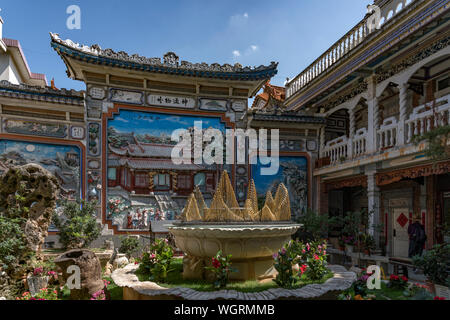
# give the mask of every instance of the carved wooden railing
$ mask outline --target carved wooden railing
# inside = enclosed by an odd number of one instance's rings
[[[286,99],[297,93],[319,76],[326,72],[347,56],[347,54],[355,48],[367,38],[372,33],[383,26],[389,20],[396,15],[411,3],[418,0],[391,0],[386,3],[380,8],[376,9],[374,6],[371,10],[372,15],[366,17],[334,44],[330,48],[303,71],[290,81],[286,82]]]
[[[405,122],[405,133],[406,135],[405,140],[408,144],[413,141],[414,136],[422,135],[433,129],[450,124],[450,94],[435,100],[434,102],[426,104],[416,107]]]

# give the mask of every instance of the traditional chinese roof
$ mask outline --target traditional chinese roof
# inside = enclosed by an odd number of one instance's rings
[[[0,96],[20,99],[44,101],[48,102],[57,103],[79,105],[84,105],[84,91],[80,91],[63,89],[54,89],[48,86],[43,87],[39,86],[34,86],[23,84],[18,85],[10,83],[9,81],[3,80],[0,83]]]
[[[202,165],[190,164],[177,165],[173,163],[170,159],[157,159],[145,158],[137,159],[120,158],[116,159],[108,159],[108,167],[118,167],[125,166],[137,170],[170,170],[191,171],[208,170],[208,168]]]
[[[161,62],[161,58],[149,58],[134,54],[130,55],[122,51],[116,52],[111,49],[103,49],[97,44],[90,46],[78,44],[69,39],[65,40],[61,39],[58,34],[50,33],[51,37],[51,45],[66,62],[65,57],[69,57],[73,59],[97,65],[102,65],[148,72],[192,77],[215,78],[225,80],[255,81],[269,79],[277,73],[277,69],[278,63],[272,61],[269,66],[249,67],[244,67],[237,63],[233,66],[228,64],[221,65],[217,63],[210,64],[202,63],[193,63],[186,61],[179,62],[179,58],[175,53],[171,52],[166,53]]]
[[[1,39],[12,56],[17,64],[19,70],[23,79],[26,84],[42,86],[46,86],[47,82],[45,74],[35,73],[31,72],[24,53],[21,46],[19,41],[13,39],[3,38]]]
[[[122,156],[141,157],[166,158],[171,158],[171,153],[173,146],[160,144],[142,143],[137,142],[137,144],[130,144],[124,147],[120,148],[116,148],[109,144],[109,148],[112,153]]]
[[[264,86],[263,88],[263,92],[257,96],[254,100],[251,108],[259,108],[258,105],[259,105],[261,101],[265,102],[263,108],[268,106],[271,99],[275,100],[273,102],[280,105],[284,102],[285,98],[285,88],[283,87],[277,86],[270,84],[270,81],[267,81]]]

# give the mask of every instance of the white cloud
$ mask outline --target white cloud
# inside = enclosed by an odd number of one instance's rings
[[[243,13],[245,14],[237,14],[230,17],[230,26],[233,27],[243,27],[247,22],[249,17],[248,13]]]
[[[234,57],[237,57],[241,56],[240,52],[237,50],[235,50],[232,52]]]
[[[253,52],[258,50],[260,48],[256,45],[251,45],[250,47]]]

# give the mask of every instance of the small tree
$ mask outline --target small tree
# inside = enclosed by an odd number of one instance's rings
[[[121,253],[125,253],[128,259],[132,256],[132,254],[136,252],[139,248],[140,247],[139,240],[137,237],[129,236],[129,235],[126,237],[120,236],[121,244],[119,251]]]
[[[83,200],[76,202],[68,201],[64,201],[62,206],[63,208],[61,216],[54,215],[53,220],[55,225],[59,231],[60,242],[64,245],[65,248],[81,248],[86,247],[100,235],[101,230],[96,220],[96,201],[90,201],[90,202]]]
[[[295,237],[300,239],[302,242],[318,241],[322,239],[327,238],[330,228],[337,223],[335,217],[329,217],[328,214],[319,214],[309,209],[305,214],[296,219],[297,222],[303,225],[302,228],[300,228]]]

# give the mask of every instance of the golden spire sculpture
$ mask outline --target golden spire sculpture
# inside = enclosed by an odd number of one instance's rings
[[[187,222],[199,221],[212,222],[259,221],[271,222],[269,221],[290,221],[291,217],[290,203],[288,191],[284,184],[279,185],[274,199],[270,191],[267,192],[265,203],[262,209],[258,211],[258,202],[255,184],[253,180],[250,181],[247,192],[247,197],[243,209],[239,205],[229,178],[227,171],[224,171],[221,177],[216,191],[213,197],[210,208],[207,207],[200,189],[197,186],[189,197],[180,220]]]

